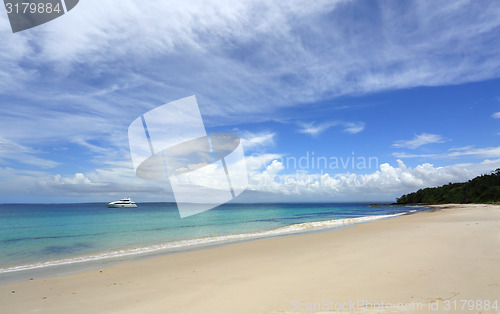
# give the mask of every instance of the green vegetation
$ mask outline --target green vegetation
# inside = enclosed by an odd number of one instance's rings
[[[433,204],[456,203],[500,203],[500,168],[490,174],[479,176],[467,182],[461,183],[450,183],[440,187],[420,189],[416,192],[404,195],[397,199],[397,204]]]

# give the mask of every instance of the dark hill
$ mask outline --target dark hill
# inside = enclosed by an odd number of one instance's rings
[[[460,183],[452,183],[439,187],[421,189],[416,192],[404,195],[397,199],[397,204],[420,204],[424,203],[429,204],[460,203],[500,203],[500,168],[490,174],[479,176],[466,182]]]

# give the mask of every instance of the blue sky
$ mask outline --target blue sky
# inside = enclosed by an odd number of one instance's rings
[[[466,180],[500,167],[500,4],[496,1],[340,1],[244,1],[171,1],[87,0],[81,2],[68,14],[36,28],[12,34],[4,7],[0,11],[0,202],[66,202],[107,201],[127,195],[138,201],[173,201],[168,182],[149,182],[136,177],[130,159],[127,134],[128,125],[142,113],[173,100],[196,95],[208,132],[233,132],[242,138],[249,174],[249,187],[236,201],[394,201],[395,197],[425,187]],[[314,157],[329,160],[326,165],[311,165]]]

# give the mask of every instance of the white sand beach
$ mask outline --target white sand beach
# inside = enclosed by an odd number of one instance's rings
[[[404,312],[427,313],[500,313],[493,305],[500,300],[500,205],[450,205],[436,207],[436,211],[425,212],[357,225],[341,230],[263,239],[211,248],[156,257],[73,274],[4,284],[0,286],[0,312],[5,313],[300,313],[325,313],[330,312],[353,313],[391,313]]]

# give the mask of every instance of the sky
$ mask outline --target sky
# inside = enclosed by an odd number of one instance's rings
[[[104,202],[127,196],[139,202],[175,200],[168,181],[149,181],[136,177],[131,159],[127,131],[130,124],[143,113],[175,100],[195,95],[208,132],[228,132],[241,137],[248,171],[248,188],[232,202],[392,202],[401,195],[426,187],[465,181],[500,167],[500,1],[277,1],[273,0],[225,1],[178,1],[82,0],[74,9],[57,19],[26,31],[12,33],[4,6],[0,8],[0,203],[21,203]]]

